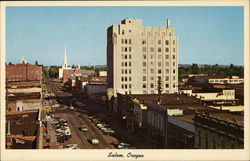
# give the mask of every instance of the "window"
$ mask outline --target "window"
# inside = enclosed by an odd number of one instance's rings
[[[124,44],[124,39],[121,39],[121,44]]]
[[[161,44],[161,40],[158,40],[158,44]]]
[[[146,47],[143,47],[142,51],[143,49],[143,52],[146,52]]]
[[[125,78],[121,77],[121,81],[124,81],[124,79]]]
[[[124,66],[124,62],[123,63],[122,61],[121,66]]]
[[[129,52],[133,51],[132,50],[131,46],[130,48],[129,46]]]
[[[153,59],[154,57],[154,55],[150,55],[150,58]]]
[[[154,90],[151,90],[151,94],[154,94]]]
[[[158,62],[158,67],[161,67],[161,62]]]
[[[127,84],[125,84],[125,89],[127,89]]]
[[[153,74],[154,73],[154,69],[150,69],[150,73]]]
[[[123,31],[122,29],[122,35],[126,34],[125,33],[124,29]]]
[[[129,44],[133,44],[131,42],[131,39],[129,39]],[[131,30],[130,29],[130,31],[131,31]]]
[[[141,87],[146,88],[146,84],[142,84],[144,85]]]
[[[144,53],[143,58],[144,59],[146,59],[146,55]]]
[[[165,42],[166,45],[169,45],[169,41],[167,39]]]
[[[166,76],[165,79],[165,81],[169,81],[169,76]]]
[[[125,69],[125,74],[127,74],[127,69]]]
[[[129,59],[131,59],[131,55],[129,53]]]
[[[130,33],[133,31],[129,30],[129,34]]]
[[[127,62],[125,62],[125,68],[127,66]]]
[[[173,84],[174,89],[175,88],[175,84]]]
[[[129,69],[129,74],[131,74],[131,69]]]
[[[146,76],[143,76],[143,81],[146,81]]]
[[[146,40],[142,40],[142,44],[146,44]]]
[[[154,52],[154,48],[152,47],[150,47],[150,52]]]
[[[154,77],[150,77],[150,80],[153,81],[154,79]]]
[[[165,84],[165,87],[168,88],[169,88],[169,84]]]
[[[175,48],[173,48],[173,52],[175,52]]]
[[[124,47],[121,47],[121,51],[124,52]]]
[[[175,59],[175,55],[173,55],[173,59]]]
[[[159,52],[161,52],[161,48],[159,46],[158,51]]]
[[[147,94],[147,91],[145,90],[143,90],[143,94]]]
[[[161,69],[158,69],[158,74],[161,74]]]
[[[129,62],[129,67],[131,67],[131,62]]]
[[[169,55],[165,55],[165,58],[168,59],[169,59]]]
[[[129,88],[131,88],[131,84],[129,84]]]
[[[169,52],[169,48],[165,48],[165,52]]]
[[[145,67],[146,66],[146,62],[143,62],[143,66]]]
[[[173,76],[173,80],[175,81],[175,76]]]
[[[175,66],[175,62],[173,62],[173,66]]]
[[[146,69],[143,69],[143,74],[146,74]]]
[[[168,67],[169,66],[169,62],[166,62],[166,66]]]
[[[124,89],[124,84],[123,85],[122,83],[121,88]]]
[[[127,55],[125,55],[125,59],[127,59]]]
[[[123,70],[122,68],[121,73],[124,74],[124,69]]]
[[[152,82],[150,85],[151,88],[154,88],[154,84]]]
[[[154,65],[154,63],[152,62],[150,62],[150,65]]]
[[[127,77],[123,78],[126,80],[124,81],[127,81]]]
[[[125,39],[125,44],[127,44],[127,39]]]
[[[175,69],[174,68],[173,73],[175,73]]]
[[[129,77],[129,81],[131,81],[131,77]]]
[[[125,52],[127,52],[127,47],[125,47]]]

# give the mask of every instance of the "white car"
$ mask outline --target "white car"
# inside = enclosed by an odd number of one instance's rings
[[[93,139],[91,139],[91,143],[94,144],[99,144],[99,140],[95,138]]]

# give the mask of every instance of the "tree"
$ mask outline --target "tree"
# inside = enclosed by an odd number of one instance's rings
[[[11,61],[10,63],[9,61],[9,65],[12,65]]]
[[[56,66],[51,66],[49,69],[49,77],[52,78],[58,78],[59,74],[59,68]]]
[[[44,83],[48,83],[47,82],[49,78],[49,72],[47,68],[48,67],[43,67],[42,69],[43,73],[42,74],[42,78]]]
[[[157,85],[157,89],[159,96],[161,94],[162,90],[162,83],[161,78],[162,77],[158,76]]]
[[[192,64],[191,69],[191,73],[194,74],[199,74],[200,72],[199,66],[196,64]]]
[[[35,64],[36,65],[38,65],[38,61],[36,59]]]

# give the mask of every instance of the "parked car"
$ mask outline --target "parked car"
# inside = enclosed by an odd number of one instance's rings
[[[118,145],[118,149],[124,149],[131,146],[130,144],[125,143],[121,143]]]
[[[93,138],[92,140],[91,138],[91,143],[96,145],[99,144],[99,140],[95,138]]]

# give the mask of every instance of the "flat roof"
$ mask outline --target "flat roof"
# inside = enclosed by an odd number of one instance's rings
[[[32,113],[36,113],[40,110],[25,110],[23,111],[12,111],[14,112],[10,111],[6,112],[7,115],[12,115],[25,114]]]

